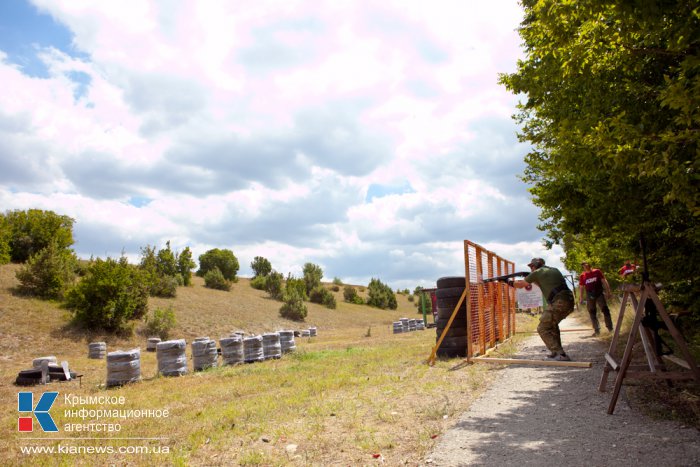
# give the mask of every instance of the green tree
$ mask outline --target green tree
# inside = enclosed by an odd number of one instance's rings
[[[73,229],[74,219],[64,215],[60,215],[53,212],[36,209],[7,211],[4,216],[10,237],[9,243],[11,260],[15,262],[26,262],[30,256],[48,246],[51,241],[55,241],[57,248],[62,249],[68,248],[74,243],[73,236]]]
[[[648,241],[649,263],[654,279],[668,284],[671,291],[680,284],[688,306],[700,307],[691,297],[700,295],[700,280],[697,265],[700,260],[700,231],[697,220],[700,215],[700,13],[696,2],[665,0],[634,2],[583,0],[573,2],[523,0],[525,16],[519,29],[527,57],[519,62],[516,73],[502,75],[500,81],[512,92],[525,97],[518,107],[517,121],[521,124],[521,140],[531,143],[523,179],[530,184],[535,204],[541,208],[541,229],[547,233],[547,245],[563,244],[568,268],[578,270],[578,260],[593,254],[601,267],[619,266],[625,258],[639,256],[638,239],[643,232]]]
[[[191,251],[189,247],[185,247],[185,248],[177,257],[177,269],[179,273],[183,280],[183,285],[188,286],[192,285],[192,269],[196,267],[196,264],[193,259]]]
[[[367,304],[371,306],[383,309],[390,309],[395,310],[398,306],[394,292],[389,286],[383,283],[378,279],[372,278],[368,286],[368,293]]]
[[[173,277],[177,275],[179,271],[178,268],[178,263],[176,255],[172,250],[170,245],[170,241],[166,241],[166,247],[158,251],[156,258],[157,271],[160,276],[168,276]]]
[[[272,299],[279,300],[283,299],[283,274],[273,270],[265,279],[265,285],[264,289],[269,294]]]
[[[0,213],[0,264],[8,264],[11,260],[11,249],[10,244],[12,236],[11,235],[11,227],[8,220],[6,218],[5,214]]]
[[[65,306],[72,311],[75,320],[89,329],[103,329],[107,331],[120,333],[129,331],[129,321],[143,317],[148,312],[148,288],[142,271],[128,263],[125,257],[121,257],[118,261],[111,258],[105,260],[97,259],[88,266],[85,276],[66,295]]]
[[[250,265],[252,270],[254,271],[254,277],[260,276],[264,277],[271,273],[272,267],[270,261],[263,257],[256,256]]]
[[[18,288],[20,293],[48,299],[62,299],[66,292],[73,284],[76,277],[77,259],[74,253],[69,249],[59,248],[55,241],[51,241],[45,248],[32,255],[24,266],[15,273],[20,284]]]
[[[304,298],[299,292],[298,288],[291,288],[284,292],[283,300],[284,302],[280,309],[280,316],[284,318],[296,321],[304,321],[308,313],[308,310],[306,306],[303,302]]]
[[[303,268],[303,277],[306,288],[306,295],[310,294],[311,290],[321,285],[321,281],[323,277],[323,271],[321,267],[315,264],[311,263],[306,263]]]
[[[220,249],[216,248],[210,250],[199,256],[200,267],[196,275],[204,277],[207,273],[217,267],[225,279],[236,282],[237,278],[236,275],[239,269],[239,263],[236,257],[230,249]]]
[[[304,300],[308,300],[308,295],[306,291],[306,281],[302,278],[296,278],[289,272],[287,278],[285,282],[285,290],[288,294],[292,290],[296,290],[299,296]]]

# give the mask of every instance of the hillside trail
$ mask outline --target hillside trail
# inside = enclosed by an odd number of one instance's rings
[[[501,372],[486,391],[440,440],[425,458],[422,466],[478,466],[482,465],[553,466],[700,466],[700,431],[674,422],[653,420],[631,409],[624,395],[624,385],[613,415],[606,414],[616,374],[611,372],[605,394],[598,391],[607,345],[587,332],[564,332],[562,336],[564,348],[574,361],[591,361],[593,368],[580,368],[524,365],[510,365],[494,371]],[[545,348],[538,335],[534,335],[523,343],[515,358],[546,360]],[[560,324],[562,329],[573,329],[587,326],[569,317]]]

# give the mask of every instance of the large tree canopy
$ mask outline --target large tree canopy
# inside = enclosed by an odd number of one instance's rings
[[[501,75],[501,82],[512,92],[523,96],[516,119],[522,125],[521,139],[532,144],[523,178],[530,184],[534,201],[541,209],[542,228],[552,243],[564,244],[567,268],[576,269],[581,258],[593,256],[604,269],[617,268],[626,257],[638,255],[638,239],[642,233],[648,239],[649,263],[653,279],[698,290],[698,266],[700,262],[700,233],[697,223],[700,213],[700,7],[697,1],[609,0],[522,0],[525,16],[519,30],[527,54],[513,74]]]

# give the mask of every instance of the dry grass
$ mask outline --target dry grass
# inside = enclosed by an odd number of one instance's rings
[[[252,333],[317,326],[318,338],[297,339],[298,352],[279,359],[251,365],[218,368],[177,378],[159,377],[154,353],[142,352],[142,382],[122,388],[104,389],[105,362],[86,358],[88,342],[106,340],[109,350],[145,347],[145,336],[138,333],[127,339],[76,330],[68,325],[68,315],[55,304],[11,295],[16,266],[0,266],[0,394],[4,404],[2,427],[16,426],[18,414],[15,410],[18,388],[11,383],[19,370],[30,367],[32,358],[49,354],[70,362],[71,368],[85,375],[82,382],[55,383],[32,391],[58,390],[61,394],[51,412],[59,427],[84,421],[66,416],[63,394],[125,396],[125,406],[110,406],[105,408],[169,410],[169,417],[99,421],[122,425],[118,437],[164,437],[163,441],[104,440],[90,441],[76,439],[97,434],[58,432],[70,440],[29,442],[22,438],[44,436],[34,432],[30,437],[6,428],[0,436],[0,464],[87,464],[111,462],[122,464],[291,465],[366,465],[383,461],[389,465],[418,464],[440,434],[444,432],[488,384],[494,369],[484,366],[467,366],[451,372],[461,360],[438,361],[432,368],[424,364],[436,339],[433,330],[393,335],[391,323],[401,317],[419,317],[413,304],[399,294],[399,309],[391,312],[342,302],[342,292],[335,292],[339,307],[334,311],[311,303],[306,323],[296,323],[278,317],[280,303],[266,298],[266,294],[251,288],[247,279],[241,279],[229,293],[207,289],[196,279],[193,287],[179,288],[176,300],[151,299],[150,308],[173,306],[178,323],[171,336],[189,340],[202,335],[217,339],[239,328]],[[148,445],[168,448],[168,454],[63,455],[22,455],[19,447],[28,445],[57,446],[61,443],[72,446],[99,445],[105,446]],[[506,354],[515,347],[499,349]]]

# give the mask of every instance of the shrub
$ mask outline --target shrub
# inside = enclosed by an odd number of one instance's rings
[[[119,261],[109,258],[105,260],[98,259],[90,264],[85,275],[79,283],[66,294],[66,307],[72,311],[75,320],[89,329],[103,329],[110,332],[122,332],[129,331],[129,320],[141,318],[147,312],[148,294],[148,287],[144,280],[143,272],[133,266],[129,265],[125,257],[121,257]]]
[[[340,290],[340,286],[335,284],[334,284],[330,286],[330,290],[335,291],[333,292],[338,292]]]
[[[358,297],[357,291],[353,286],[347,285],[344,288],[343,293],[344,301],[351,303],[355,303],[355,298]]]
[[[371,306],[383,309],[390,309],[395,310],[398,306],[395,296],[391,288],[377,279],[372,278],[368,286],[368,295],[367,304]]]
[[[164,340],[166,340],[169,336],[170,331],[176,324],[175,314],[172,308],[168,307],[167,309],[155,309],[152,314],[146,316],[146,331],[149,336],[157,336]]]
[[[229,291],[231,287],[231,282],[225,278],[225,277],[218,267],[214,267],[213,269],[208,271],[204,276],[205,286],[206,287],[219,290]]]
[[[272,267],[270,261],[263,257],[256,256],[251,264],[251,268],[254,272],[255,277],[261,276],[265,276],[269,275],[272,271]]]
[[[285,291],[288,292],[295,290],[304,301],[308,299],[305,280],[301,278],[296,278],[289,273],[285,283]]]
[[[320,285],[323,277],[323,272],[320,266],[312,263],[306,263],[303,268],[303,278],[305,285],[305,290],[308,295],[315,288]]]
[[[327,307],[333,309],[337,308],[336,301],[334,295],[328,290],[322,286],[318,286],[313,289],[309,295],[309,300],[314,303],[322,304]]]
[[[364,299],[361,296],[357,295],[353,298],[352,303],[360,305],[364,305],[365,303]]]
[[[236,281],[236,275],[239,269],[239,262],[231,250],[225,249],[220,249],[216,248],[208,251],[199,256],[200,267],[197,273],[198,276],[205,277],[207,273],[215,268],[218,268],[223,277],[230,281]]]
[[[283,299],[284,303],[280,309],[280,316],[284,318],[296,321],[303,321],[307,315],[308,311],[306,306],[303,302],[303,298],[295,287],[285,291]]]
[[[172,298],[176,297],[177,291],[177,286],[179,285],[177,277],[171,276],[157,276],[154,280],[153,278],[150,287],[149,292],[151,296],[166,298]]]
[[[59,248],[56,242],[50,242],[47,247],[32,255],[24,266],[16,272],[16,278],[21,282],[17,290],[21,293],[48,299],[62,299],[67,291],[73,284],[76,277],[77,259],[71,249]]]
[[[265,292],[266,290],[272,299],[278,300],[282,299],[283,295],[283,287],[282,289],[283,276],[282,274],[273,270],[265,279]]]
[[[413,302],[414,300],[414,296],[412,295],[408,295],[407,299],[408,299],[409,302]]]
[[[250,280],[250,284],[252,288],[259,290],[265,290],[266,285],[267,281],[267,277],[263,276],[255,276]]]
[[[343,283],[341,279],[335,276],[332,282],[334,285],[341,286],[343,285]]]
[[[325,296],[323,301],[323,305],[330,309],[336,309],[337,305],[336,300],[334,295],[329,293]]]

